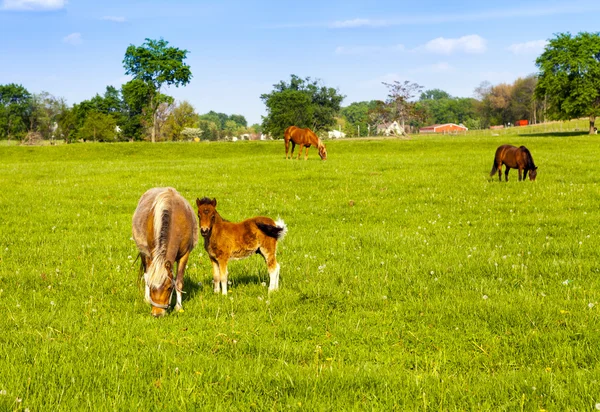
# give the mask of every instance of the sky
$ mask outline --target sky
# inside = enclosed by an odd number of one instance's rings
[[[129,80],[122,63],[128,45],[141,46],[146,38],[167,40],[169,45],[190,51],[186,63],[190,65],[193,77],[188,85],[163,91],[180,101],[188,100],[200,114],[210,111],[244,115],[250,124],[260,123],[266,109],[259,95],[272,91],[274,84],[289,80],[291,74],[320,80],[325,86],[337,88],[345,97],[342,106],[359,101],[387,98],[387,89],[381,82],[410,80],[430,89],[438,88],[458,97],[472,97],[474,89],[484,80],[493,83],[509,82],[536,72],[535,60],[548,40],[559,32],[599,31],[600,0],[486,2],[482,1],[324,0],[285,1],[277,0],[232,1],[154,0],[0,0],[0,84],[19,83],[33,93],[46,91],[73,104],[103,93],[108,85],[119,87]]]

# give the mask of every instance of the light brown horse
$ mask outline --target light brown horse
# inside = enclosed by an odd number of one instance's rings
[[[182,299],[184,272],[190,253],[197,243],[198,239],[198,229],[193,209],[187,201],[173,188],[153,188],[143,194],[133,216],[133,237],[138,248],[141,259],[141,270],[145,283],[145,298],[152,306],[152,316],[163,316],[168,308],[174,291],[177,295],[176,310],[182,311]],[[177,276],[174,280],[173,267],[177,261]]]
[[[216,210],[217,199],[204,198],[196,200],[201,235],[204,239],[204,246],[212,263],[213,269],[214,292],[218,293],[220,288],[222,294],[227,295],[228,274],[227,265],[229,260],[246,258],[256,253],[264,257],[267,264],[270,277],[269,291],[278,290],[280,266],[276,260],[276,249],[277,241],[282,239],[288,230],[285,224],[280,218],[276,223],[273,219],[266,217],[255,217],[238,223],[234,223],[224,220]]]
[[[493,176],[498,171],[499,180],[501,181],[502,173],[502,165],[506,165],[505,176],[505,180],[508,181],[508,176],[510,168],[518,169],[519,177],[519,181],[526,179],[529,171],[529,177],[532,182],[536,179],[538,166],[537,168],[534,163],[532,156],[528,149],[524,146],[517,147],[510,145],[503,145],[497,148],[492,169],[489,176]]]
[[[295,126],[290,126],[284,131],[284,136],[286,155],[286,159],[288,159],[289,144],[291,140],[292,146],[290,158],[292,158],[294,150],[296,144],[300,146],[298,157],[300,159],[304,147],[306,148],[305,161],[308,157],[308,150],[312,144],[318,148],[319,155],[323,161],[327,159],[327,152],[324,144],[323,143],[314,132],[307,128],[299,128]]]

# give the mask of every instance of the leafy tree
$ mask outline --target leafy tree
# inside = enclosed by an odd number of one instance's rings
[[[431,89],[421,93],[420,99],[421,101],[428,100],[433,100],[450,99],[453,97],[448,93],[440,89]]]
[[[193,106],[187,101],[180,102],[182,103],[172,105],[171,110],[163,128],[163,132],[167,140],[179,140],[185,137],[181,134],[185,128],[195,128],[198,121],[198,116]]]
[[[547,99],[549,114],[558,119],[566,119],[584,116],[589,117],[590,126],[589,133],[594,134],[595,119],[600,113],[600,33],[593,33],[583,32],[574,37],[569,33],[557,34],[555,38],[550,40],[541,56],[536,59],[536,64],[540,70],[536,93],[537,97],[541,99]]]
[[[275,138],[282,138],[285,129],[291,125],[295,125],[299,127],[310,127],[314,132],[325,129],[335,125],[335,118],[339,113],[344,96],[340,94],[339,90],[322,85],[319,80],[313,80],[309,77],[302,79],[292,74],[289,84],[283,81],[274,85],[274,90],[267,94],[262,94],[261,98],[267,107],[267,116],[263,117],[263,131]]]
[[[141,140],[144,129],[144,124],[149,123],[152,116],[150,107],[148,107],[149,101],[155,98],[155,91],[152,86],[139,79],[134,79],[121,86],[121,93],[123,100],[125,118],[122,127],[122,134],[127,137],[134,140]]]
[[[229,116],[227,114],[223,113],[218,113],[211,110],[207,113],[200,116],[199,119],[201,120],[205,120],[211,122],[215,124],[219,130],[223,130],[225,126],[225,121],[229,120]]]
[[[94,111],[89,113],[79,131],[79,136],[85,140],[90,140],[104,142],[112,142],[117,140],[116,123],[113,117],[106,114]]]
[[[202,119],[198,121],[198,129],[202,130],[201,139],[204,140],[212,140],[210,141],[218,140],[220,136],[219,127],[214,122]]]
[[[250,127],[255,133],[262,134],[263,132],[263,128],[261,124],[255,123],[256,124],[252,124]]]
[[[169,86],[173,85],[177,86],[189,84],[192,76],[190,68],[184,61],[186,59],[188,51],[179,49],[174,47],[168,47],[168,42],[162,39],[158,40],[154,40],[146,38],[142,46],[138,47],[131,45],[127,48],[123,62],[127,74],[152,86],[154,91],[149,97],[149,106],[152,116],[152,142],[156,142],[156,116],[158,108],[161,102],[156,98],[160,95],[161,87],[165,85]]]
[[[23,137],[26,131],[27,115],[29,107],[29,103],[31,95],[24,86],[11,83],[13,84],[0,85],[0,137],[10,139],[13,137]]]
[[[229,116],[229,120],[230,120],[236,123],[237,125],[242,127],[245,128],[247,127],[247,122],[246,118],[242,115],[237,114],[233,114]]]
[[[363,101],[361,102],[354,102],[347,106],[341,109],[341,114],[345,121],[343,126],[344,132],[348,136],[357,136],[359,127],[361,136],[367,136],[370,126],[369,115],[369,111],[374,108],[376,105],[375,101]]]

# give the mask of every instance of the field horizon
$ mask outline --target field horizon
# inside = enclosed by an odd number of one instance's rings
[[[600,148],[596,135],[539,131],[535,134],[432,136],[415,135],[410,139],[347,139],[326,142],[329,160],[322,162],[312,147],[308,161],[284,160],[284,141],[185,143],[91,143],[48,146],[0,146],[0,308],[5,314],[0,322],[0,410],[139,410],[143,409],[262,410],[593,410],[600,407],[600,325],[598,320],[600,257],[598,180]],[[282,218],[288,226],[287,236],[277,247],[281,269],[280,290],[269,295],[267,267],[259,256],[229,263],[229,296],[213,295],[211,267],[200,239],[190,258],[185,276],[183,312],[153,319],[138,280],[137,250],[131,236],[131,218],[141,194],[156,186],[173,186],[195,207],[195,198],[216,197],[220,214],[233,222],[259,215]],[[507,184],[489,176],[495,150],[501,144],[526,145],[539,168],[536,182],[518,182],[518,171],[511,170]]]

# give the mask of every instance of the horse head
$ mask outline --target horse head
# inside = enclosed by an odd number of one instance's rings
[[[198,209],[198,216],[201,235],[205,237],[209,236],[216,218],[217,214],[216,210],[216,206],[217,202],[215,198],[211,199],[205,197],[201,199],[197,198],[196,202]]]
[[[151,313],[154,317],[161,317],[165,315],[168,308],[169,308],[171,299],[174,291],[175,291],[175,284],[173,275],[171,262],[164,262],[164,270],[168,271],[164,282],[157,286],[152,284],[148,275],[145,275],[146,284],[149,286],[147,292],[147,299],[152,306]]]
[[[323,161],[327,159],[327,151],[325,146],[323,143],[319,143],[318,148],[319,155]]]
[[[529,175],[530,181],[535,181],[535,180],[537,176],[537,171],[538,167],[536,166],[534,169],[530,170]]]

